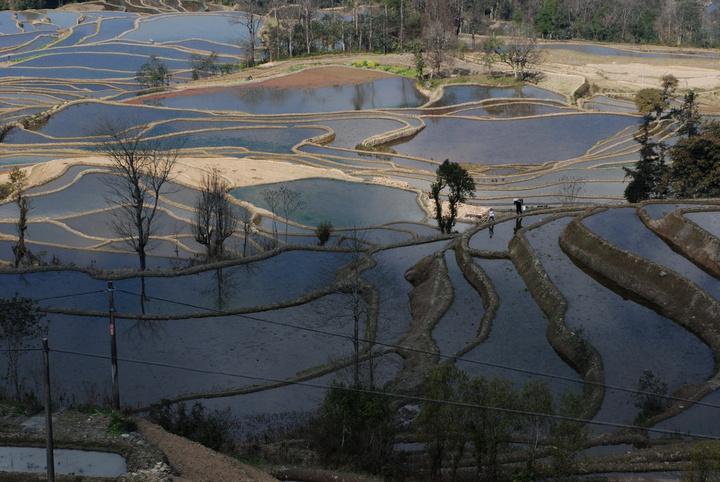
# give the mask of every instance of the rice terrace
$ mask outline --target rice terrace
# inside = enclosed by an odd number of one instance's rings
[[[3,0],[0,18],[0,480],[285,481],[720,481],[720,4],[703,0],[296,0],[246,0],[215,4],[199,0],[97,0],[64,4],[51,0]]]

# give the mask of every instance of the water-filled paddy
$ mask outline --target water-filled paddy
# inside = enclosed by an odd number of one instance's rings
[[[698,338],[672,321],[641,305],[625,299],[606,288],[578,268],[561,250],[558,241],[560,234],[570,219],[561,219],[528,232],[526,237],[536,252],[551,281],[558,287],[569,303],[565,322],[572,330],[580,330],[583,335],[599,352],[603,360],[606,383],[634,388],[644,370],[650,370],[668,384],[671,391],[686,383],[700,383],[712,375],[714,362],[711,350]],[[631,422],[638,411],[630,394],[608,390],[597,418],[601,420],[614,420]],[[625,225],[623,231],[626,236],[631,229]]]
[[[90,477],[119,477],[127,473],[126,461],[121,455],[107,452],[61,449],[54,449],[55,473],[59,475],[72,475]],[[41,474],[45,473],[47,464],[45,448],[35,447],[0,447],[0,472],[7,472]]]
[[[409,301],[412,285],[405,279],[405,273],[423,258],[443,249],[448,245],[447,241],[436,242],[410,246],[383,251],[373,256],[377,264],[371,269],[363,273],[364,278],[375,285],[378,290],[379,300],[378,340],[387,343],[394,343],[398,341],[410,325],[411,319]]]
[[[195,38],[199,38],[223,43],[238,44],[248,41],[247,32],[240,22],[244,14],[225,12],[216,14],[187,14],[181,15],[175,14],[159,15],[143,19],[140,23],[138,29],[129,32],[119,37],[124,40],[157,43],[177,41]]]
[[[698,205],[677,203],[671,204],[646,204],[642,209],[651,219],[656,220],[661,218],[665,216],[678,209],[692,207]]]
[[[51,117],[38,131],[48,136],[63,137],[77,137],[98,135],[103,132],[103,127],[109,123],[126,127],[146,124],[150,122],[178,118],[206,117],[208,115],[195,112],[137,106],[99,103],[100,102],[84,102],[67,107]]]
[[[457,116],[488,117],[508,118],[517,117],[528,117],[561,113],[570,113],[574,111],[566,107],[545,104],[525,102],[514,102],[512,103],[486,104],[480,107],[464,108],[453,112],[452,115]]]
[[[706,273],[686,258],[674,251],[641,222],[634,208],[623,208],[619,209],[613,209],[593,215],[583,220],[583,224],[596,234],[610,242],[616,247],[622,249],[674,271],[694,283],[716,299],[720,299],[720,284],[717,279]]]
[[[133,359],[156,360],[178,365],[215,370],[224,366],[233,368],[229,372],[276,378],[291,377],[304,370],[350,356],[352,343],[341,338],[315,335],[304,331],[232,316],[221,316],[209,319],[142,322],[120,319],[118,327],[118,356]],[[234,377],[180,372],[170,369],[142,366],[130,363],[121,363],[123,397],[128,405],[147,404],[162,399],[194,392],[249,386],[255,382]],[[255,318],[351,335],[353,327],[345,295],[334,294],[303,305],[255,314]],[[101,354],[106,348],[106,326],[95,318],[52,316],[50,320],[50,334],[56,348]],[[76,393],[83,394],[82,386],[94,383],[103,389],[109,379],[101,364],[87,364],[85,359],[65,356],[55,363],[65,368],[57,373],[58,385],[66,390],[74,388]]]
[[[268,259],[244,265],[222,269],[224,283],[218,284],[215,271],[169,278],[146,277],[146,293],[151,296],[180,301],[209,309],[237,309],[278,303],[292,300],[328,285],[334,280],[335,271],[349,261],[346,254],[338,253],[290,251]],[[41,291],[45,296],[62,295],[71,290],[75,292],[102,290],[106,283],[79,272],[65,271],[0,276],[0,295],[5,296],[20,295],[33,296]],[[200,308],[184,307],[161,301],[152,300],[145,303],[146,312],[165,314],[214,313]],[[81,306],[70,300],[51,301],[54,307],[81,307],[86,310],[106,310],[107,301],[103,297],[83,298]],[[138,295],[118,294],[117,299],[118,312],[140,313],[141,309]],[[135,293],[140,293],[140,278],[132,278],[116,282],[116,287]],[[178,299],[179,288],[182,287],[182,296]]]
[[[708,212],[685,213],[685,217],[694,222],[707,231],[720,239],[720,211],[710,211]]]
[[[421,105],[426,99],[417,91],[412,80],[399,77],[389,77],[363,83],[307,88],[268,88],[260,84],[256,86],[250,85],[234,87],[226,87],[178,93],[160,97],[157,101],[159,105],[170,107],[229,111],[233,110],[259,114],[303,113],[362,110],[378,108],[411,107]]]
[[[425,118],[427,127],[412,139],[393,146],[398,152],[414,156],[442,160],[448,158],[452,161],[482,164],[532,164],[569,159],[583,154],[596,143],[639,121],[635,117],[601,114],[587,114],[517,120],[495,121],[442,118]]]
[[[101,240],[87,238],[73,233],[62,226],[52,223],[44,223],[29,223],[26,235],[28,241],[67,245],[80,248],[93,246],[101,242]],[[0,230],[3,234],[17,236],[16,224],[0,223]]]
[[[432,103],[432,107],[438,107],[447,106],[482,100],[494,98],[531,98],[555,100],[565,102],[565,96],[543,89],[532,86],[512,87],[494,87],[478,85],[448,85],[443,88],[443,96],[437,101]]]
[[[29,60],[17,63],[18,66],[25,67],[85,67],[95,69],[109,69],[125,71],[136,71],[144,64],[148,61],[148,57],[136,55],[129,55],[124,53],[108,52],[102,53],[86,53],[79,55],[76,53],[59,53],[35,57]],[[163,59],[163,63],[171,70],[190,69],[190,64],[183,60],[167,59]]]
[[[500,305],[492,325],[489,338],[464,356],[468,359],[484,362],[501,364],[516,368],[534,370],[576,379],[580,378],[555,352],[545,336],[547,323],[545,316],[529,294],[523,281],[515,269],[511,261],[475,259],[475,263],[489,276],[500,298]],[[528,380],[527,375],[505,370],[459,361],[457,365],[473,376],[498,377],[511,379],[521,384]],[[577,391],[578,384],[559,382],[548,383],[559,392],[570,390]]]
[[[543,219],[544,215],[537,215],[535,216],[525,216],[509,220],[496,223],[492,228],[488,227],[479,231],[470,238],[469,247],[475,249],[485,251],[507,251],[510,242],[514,236],[520,229],[528,227],[537,222]]]
[[[97,174],[88,174],[83,176],[75,183],[66,189],[46,195],[29,198],[31,206],[30,219],[48,217],[52,218],[76,214],[108,207],[108,203],[104,194],[109,192],[108,183],[110,179],[107,175]],[[17,215],[17,206],[11,202],[0,205],[0,219],[15,219]]]
[[[329,221],[336,227],[359,227],[383,224],[395,221],[421,221],[424,217],[424,213],[417,203],[415,193],[385,186],[372,185],[327,179],[307,179],[285,183],[287,187],[301,193],[303,205],[290,219],[308,226],[315,226],[324,221]],[[260,185],[235,189],[230,193],[237,198],[248,202],[264,209],[268,209],[268,205],[263,197],[265,190],[278,187],[271,185]]]
[[[433,339],[437,346],[440,353],[450,355],[457,353],[461,350],[476,337],[485,310],[483,304],[481,296],[465,278],[456,260],[454,251],[448,250],[445,254],[445,260],[448,272],[453,288],[453,303],[437,324],[432,333]]]

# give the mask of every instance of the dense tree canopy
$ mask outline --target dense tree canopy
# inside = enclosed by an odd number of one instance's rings
[[[676,85],[676,79],[667,77],[663,83],[663,90],[649,89],[640,92],[636,98],[636,103],[641,111],[645,113],[644,121],[635,138],[640,145],[640,159],[633,168],[624,169],[630,179],[624,195],[631,203],[650,199],[677,198],[697,198],[720,197],[720,121],[710,121],[702,123],[696,102],[698,96],[692,91],[685,94],[683,104],[678,108],[669,109],[668,97]],[[669,148],[661,139],[657,139],[653,130],[657,120],[664,120],[672,117],[678,125],[677,142]]]
[[[444,10],[434,15],[432,20],[450,18],[455,34],[470,34],[505,33],[503,22],[522,23],[532,27],[544,38],[650,43],[711,46],[720,44],[720,9],[710,8],[704,0],[446,0],[439,2],[427,0],[223,0],[228,4],[237,4],[238,10],[251,11],[256,15],[269,15],[265,39],[272,57],[286,56],[341,49],[385,51],[411,48],[413,40],[421,40],[427,16],[423,14],[439,3]],[[0,9],[55,8],[63,0],[0,0]],[[343,11],[326,11],[319,13],[321,8],[345,7]]]
[[[720,197],[720,122],[712,121],[702,125],[697,135],[682,137],[670,151],[672,159],[672,190],[676,197],[687,198]]]

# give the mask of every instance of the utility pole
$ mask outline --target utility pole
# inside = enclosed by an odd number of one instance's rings
[[[46,448],[47,480],[50,482],[55,482],[54,463],[54,448],[53,439],[52,418],[51,395],[50,377],[49,354],[48,338],[42,338],[43,350],[44,372],[45,407],[46,423]]]
[[[117,352],[116,327],[115,316],[115,309],[114,294],[115,290],[113,282],[109,281],[107,284],[109,307],[109,329],[111,341],[112,384],[112,408],[117,411],[120,410],[120,399],[118,375]]]

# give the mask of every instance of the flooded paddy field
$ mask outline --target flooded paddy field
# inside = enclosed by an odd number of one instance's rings
[[[39,12],[45,28],[20,29],[16,17],[0,15],[0,118],[7,127],[0,146],[2,172],[19,165],[27,173],[28,227],[24,236],[34,263],[17,271],[13,265],[19,207],[10,196],[0,203],[0,297],[22,296],[36,299],[44,311],[52,347],[73,353],[58,354],[53,373],[55,395],[69,406],[109,396],[109,362],[78,355],[107,355],[108,280],[114,282],[119,352],[124,358],[160,362],[173,366],[147,368],[127,360],[120,365],[123,406],[142,410],[162,400],[204,402],[209,408],[228,409],[256,434],[268,428],[257,416],[293,418],[317,410],[330,382],[348,382],[352,358],[353,315],[358,313],[364,356],[374,350],[376,385],[418,390],[424,380],[416,368],[455,356],[454,363],[470,376],[509,378],[517,385],[541,376],[558,398],[567,392],[585,398],[589,420],[634,423],[640,414],[631,392],[606,388],[597,404],[587,395],[597,384],[633,388],[648,369],[664,381],[670,393],[717,401],[717,392],[691,392],[716,376],[717,353],[706,335],[636,299],[642,295],[608,283],[567,251],[582,244],[569,235],[574,222],[614,247],[676,274],[718,301],[720,282],[677,252],[641,220],[638,209],[654,220],[689,206],[680,203],[624,207],[625,170],[639,158],[634,136],[641,119],[621,100],[598,95],[579,107],[566,96],[534,86],[447,85],[434,97],[407,77],[343,65],[295,69],[254,81],[238,74],[226,83],[189,83],[192,55],[217,52],[222,63],[239,63],[244,56],[237,12],[144,15],[119,12],[81,18],[73,12]],[[111,124],[173,149],[178,158],[170,182],[147,198],[158,203],[143,272],[136,247],[117,227],[124,207],[116,201],[119,173],[103,155]],[[208,265],[195,226],[203,178],[216,169],[227,186],[228,205],[241,221],[227,240],[227,257]],[[438,164],[447,158],[467,166],[478,186],[453,234],[440,235],[428,193]],[[662,413],[647,426],[715,433],[720,429],[689,401],[678,413]],[[134,81],[135,71],[153,54],[166,63],[174,76],[164,92],[145,93]],[[582,339],[600,366],[596,385],[563,343],[563,329]],[[22,385],[29,390],[40,389],[41,359],[33,353],[21,356]],[[418,316],[426,265],[435,284],[446,291],[429,301],[433,319]],[[682,214],[712,236],[720,234],[715,210]],[[632,441],[627,434],[606,427],[593,429],[593,437],[609,432]],[[515,217],[513,199],[523,198],[529,210]],[[549,290],[563,309],[560,317],[547,304]],[[499,214],[491,227],[483,217],[490,206]],[[283,206],[278,193],[292,193],[293,202]],[[318,235],[324,222],[331,225],[327,240]],[[421,354],[406,349],[422,338]],[[291,384],[308,381],[320,388]]]

